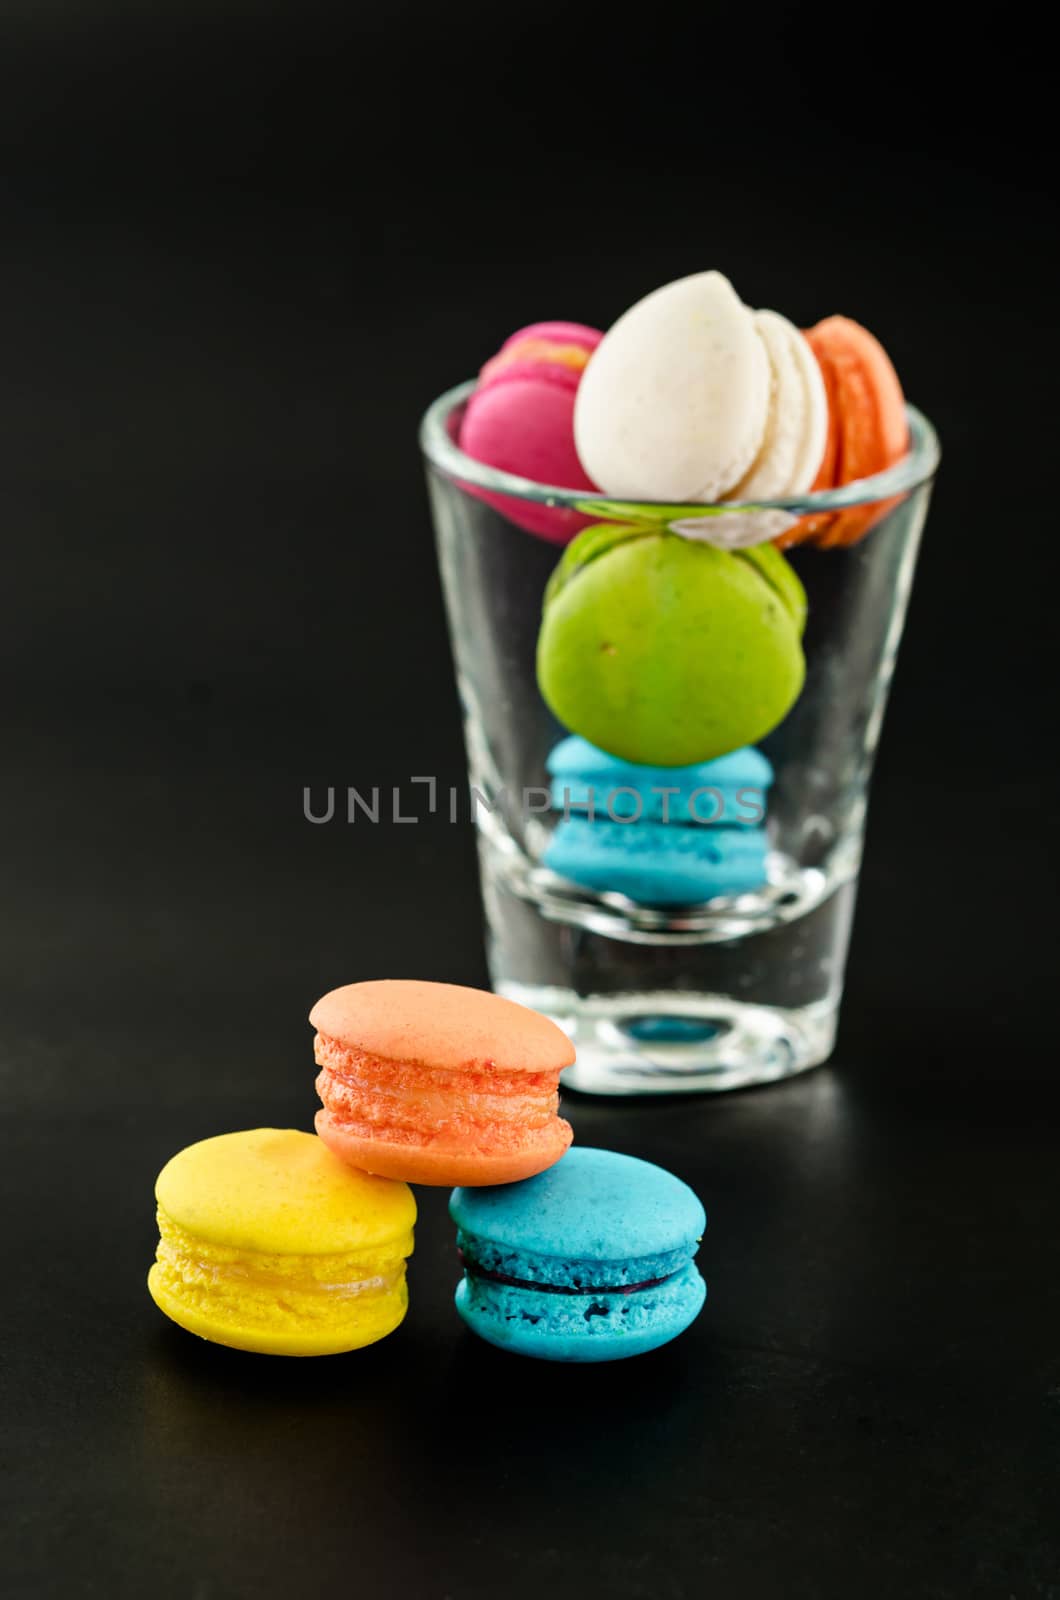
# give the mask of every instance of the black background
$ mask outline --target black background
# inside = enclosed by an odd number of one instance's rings
[[[25,4],[0,8],[4,237],[0,263],[0,415],[4,796],[0,987],[4,1089],[4,1594],[222,1597],[335,1591],[401,1596],[626,1595],[1025,1597],[1060,1594],[1055,1530],[1060,1384],[1055,1163],[1053,510],[1044,487],[1056,464],[1055,214],[1043,45],[1016,12],[934,36],[932,15],[819,10],[561,8],[184,4]],[[424,1191],[408,1323],[385,1345],[344,1360],[282,1364],[205,1347],[165,1324],[146,1298],[155,1172],[184,1143],[238,1126],[308,1124],[315,1104],[307,1007],[334,983],[391,974],[484,983],[472,838],[466,828],[312,828],[301,819],[302,785],[461,779],[463,757],[414,434],[420,411],[523,321],[566,316],[603,325],[656,283],[711,264],[729,272],[743,298],[807,322],[841,309],[874,327],[943,437],[944,459],[880,761],[840,1044],[832,1065],[786,1087],[709,1103],[566,1104],[578,1136],[672,1165],[706,1200],[708,1310],[684,1340],[643,1361],[588,1372],[515,1361],[466,1337],[449,1304],[456,1272],[442,1196]]]

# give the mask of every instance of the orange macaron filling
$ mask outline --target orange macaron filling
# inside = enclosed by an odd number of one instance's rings
[[[545,1072],[505,1073],[477,1064],[458,1069],[434,1068],[378,1057],[318,1033],[313,1050],[321,1070],[315,1085],[324,1107],[345,1130],[369,1136],[383,1129],[389,1142],[422,1143],[425,1139],[471,1143],[494,1150],[521,1145],[527,1133],[546,1128],[556,1117],[559,1102],[557,1074]]]

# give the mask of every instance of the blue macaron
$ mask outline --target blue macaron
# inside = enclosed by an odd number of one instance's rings
[[[703,1206],[686,1184],[656,1165],[614,1152],[576,1146],[554,1166],[535,1177],[511,1185],[454,1189],[449,1210],[456,1227],[465,1274],[456,1291],[456,1308],[470,1328],[489,1343],[522,1355],[564,1362],[608,1361],[647,1352],[669,1342],[690,1325],[704,1304],[707,1288],[693,1260],[707,1222]]]
[[[620,893],[636,903],[661,906],[692,903],[745,893],[761,887],[767,880],[768,837],[764,825],[766,797],[774,776],[769,761],[753,747],[736,750],[711,762],[675,768],[641,766],[620,760],[573,735],[557,745],[548,758],[552,809],[562,814],[543,855],[544,864],[562,877],[597,892]]]

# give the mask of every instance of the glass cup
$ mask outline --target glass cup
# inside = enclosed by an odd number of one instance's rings
[[[426,413],[421,434],[464,722],[494,989],[554,1018],[577,1045],[577,1064],[564,1075],[570,1088],[607,1095],[735,1089],[782,1079],[824,1061],[833,1047],[861,856],[868,788],[940,447],[932,426],[910,406],[910,452],[899,464],[870,480],[756,507],[725,507],[727,517],[754,514],[767,532],[808,514],[874,523],[865,536],[838,549],[799,544],[785,551],[807,590],[806,681],[793,708],[759,747],[774,768],[768,795],[766,881],[759,889],[685,905],[650,905],[578,886],[550,870],[542,859],[562,812],[551,809],[546,758],[566,733],[543,702],[534,670],[544,590],[563,548],[516,525],[546,508],[575,528],[589,521],[648,522],[694,534],[694,519],[718,514],[709,508],[627,503],[541,485],[483,465],[462,454],[455,441],[472,383],[443,394]]]

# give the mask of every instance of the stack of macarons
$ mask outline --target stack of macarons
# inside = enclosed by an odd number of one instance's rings
[[[805,593],[780,548],[809,542],[827,548],[853,544],[888,513],[893,499],[807,516],[798,503],[809,494],[876,476],[907,453],[908,433],[902,388],[883,347],[865,328],[845,317],[829,317],[805,333],[778,312],[746,307],[722,273],[707,270],[664,285],[629,308],[605,334],[571,323],[538,323],[513,335],[484,367],[459,424],[459,443],[468,456],[541,484],[586,492],[585,511],[605,512],[610,499],[622,521],[589,524],[579,510],[475,489],[521,528],[568,547],[548,586],[537,652],[537,680],[544,700],[565,728],[624,760],[647,765],[694,765],[756,743],[784,720],[804,684]]]
[[[762,739],[783,719],[801,691],[805,674],[802,640],[806,617],[806,593],[792,566],[772,544],[728,551],[689,541],[654,524],[595,524],[569,545],[547,586],[537,647],[537,681],[546,703],[565,727],[619,758],[647,766],[685,766],[709,761]]]
[[[564,878],[594,891],[617,893],[641,905],[662,907],[742,894],[760,888],[767,880],[766,794],[774,776],[769,761],[758,751],[747,746],[712,761],[684,767],[651,767],[623,761],[573,735],[555,746],[548,759],[552,808],[560,817],[543,856],[544,864]]]
[[[605,1151],[569,1150],[573,1130],[558,1114],[558,1074],[575,1059],[569,1039],[553,1022],[520,1005],[483,991],[445,984],[388,980],[347,985],[323,997],[312,1010],[320,1099],[316,1136],[293,1130],[256,1129],[207,1139],[180,1152],[162,1170],[156,1188],[160,1240],[148,1283],[154,1301],[172,1321],[210,1341],[244,1350],[299,1356],[339,1353],[376,1342],[401,1324],[407,1306],[406,1261],[412,1252],[416,1205],[408,1183],[456,1187],[451,1205],[465,1268],[456,1306],[469,1325],[491,1343],[547,1359],[599,1361],[636,1354],[669,1341],[695,1318],[707,1291],[692,1261],[706,1220],[698,1201],[680,1180],[647,1163]]]

